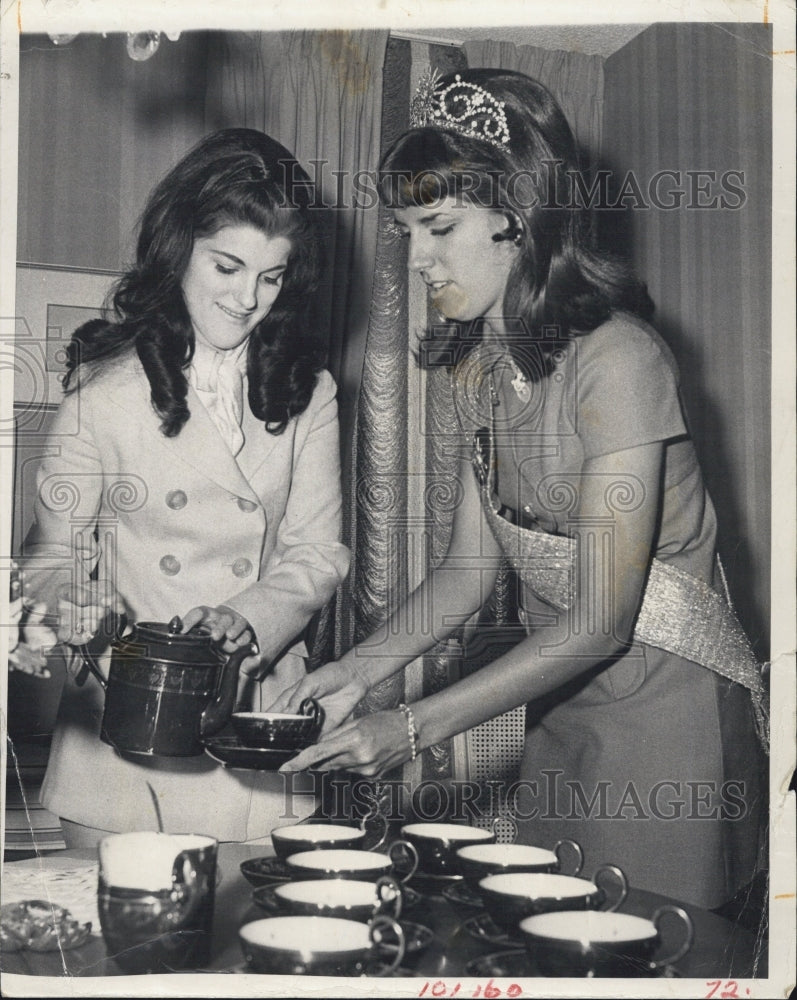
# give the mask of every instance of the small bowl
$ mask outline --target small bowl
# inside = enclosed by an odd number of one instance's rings
[[[572,874],[579,874],[583,858],[580,847],[574,841],[559,841],[551,851],[530,845],[489,843],[468,845],[457,850],[456,855],[461,872],[470,887],[476,890],[481,879],[494,874],[532,872],[552,873],[561,871],[561,858],[558,850],[564,845],[570,845],[577,853],[577,865]]]
[[[273,915],[296,915],[333,917],[366,922],[383,913],[397,920],[400,915],[402,903],[401,889],[392,877],[382,877],[377,882],[353,880],[341,878],[296,881],[255,890],[252,895],[253,900],[263,909]]]
[[[606,909],[616,909],[624,900],[627,894],[627,882],[621,870],[615,866],[603,866],[596,871],[594,880],[579,877],[548,873],[519,873],[490,875],[478,882],[478,889],[486,909],[496,924],[503,928],[514,931],[521,920],[529,916],[557,911],[597,910],[607,904]],[[621,887],[618,898],[610,902],[606,890],[597,883],[601,875],[610,871],[615,875]]]
[[[399,925],[385,917],[378,917],[370,924],[340,918],[316,916],[281,916],[261,919],[244,925],[239,929],[239,940],[247,964],[253,972],[282,975],[310,974],[315,975],[362,975],[370,957],[375,959],[380,938],[388,931],[399,941],[391,964],[369,973],[373,975],[386,975],[398,968],[404,953],[404,935]]]
[[[307,851],[291,855],[285,859],[293,878],[301,880],[316,879],[346,879],[375,881],[385,876],[392,876],[403,882],[409,881],[414,873],[417,862],[417,856],[411,845],[398,841],[392,845],[388,854],[351,849],[327,849]],[[407,848],[414,857],[414,862],[407,873],[399,874],[396,869],[396,861],[399,853]]]
[[[245,746],[253,748],[276,749],[292,749],[299,750],[311,745],[316,741],[323,722],[323,711],[319,704],[311,699],[306,699],[300,707],[300,715],[262,712],[236,712],[231,715],[230,721],[240,742]]]
[[[466,845],[494,843],[496,838],[494,833],[485,829],[458,824],[430,822],[405,825],[401,829],[402,836],[416,848],[419,859],[418,867],[421,873],[433,875],[461,875],[459,863],[456,852]]]
[[[527,949],[540,973],[546,976],[614,977],[635,977],[655,975],[662,967],[683,957],[691,947],[693,939],[693,924],[687,913],[681,907],[663,906],[656,911],[650,920],[633,915],[602,911],[594,911],[549,913],[526,918],[520,922],[519,929]],[[685,927],[684,940],[670,955],[653,959],[661,944],[660,923],[666,912],[677,916]]]

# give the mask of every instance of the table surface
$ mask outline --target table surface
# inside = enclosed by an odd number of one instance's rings
[[[650,918],[658,906],[676,903],[688,912],[694,923],[695,936],[692,951],[674,966],[678,977],[712,980],[741,979],[767,975],[766,949],[756,965],[756,939],[749,932],[710,912],[644,890],[632,889],[620,911]],[[430,927],[435,937],[428,948],[416,955],[404,957],[403,967],[423,979],[447,979],[465,977],[468,962],[482,955],[517,948],[522,945],[493,944],[476,940],[462,925],[469,913],[456,908],[441,895],[424,893],[423,901],[403,914],[401,918]],[[267,916],[251,899],[252,887],[240,872],[239,863],[248,858],[272,855],[271,848],[241,844],[221,844],[219,851],[220,882],[216,897],[212,960],[206,971],[228,972],[242,967],[243,960],[237,933],[241,924]],[[103,938],[96,932],[82,947],[60,953],[36,953],[25,951],[1,955],[2,972],[40,976],[118,976],[122,972],[107,953]],[[79,860],[94,860],[96,852],[70,849],[52,857],[64,858],[65,867]]]

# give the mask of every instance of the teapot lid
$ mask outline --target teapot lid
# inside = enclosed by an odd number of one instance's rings
[[[135,623],[134,632],[137,638],[153,636],[163,640],[179,642],[192,643],[207,641],[210,637],[211,633],[207,626],[200,624],[193,627],[187,632],[182,633],[183,624],[180,616],[175,616],[167,623],[146,621]]]

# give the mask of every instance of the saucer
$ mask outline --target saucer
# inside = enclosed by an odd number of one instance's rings
[[[434,938],[434,933],[427,926],[417,923],[400,920],[399,922],[404,932],[405,938],[405,953],[408,955],[415,955],[421,952],[427,948]]]
[[[212,758],[227,768],[237,769],[277,771],[281,766],[299,753],[299,749],[289,749],[257,748],[244,746],[236,736],[218,736],[204,740],[205,752]]]
[[[464,881],[450,884],[442,889],[442,896],[456,907],[460,907],[470,909],[482,909],[484,905],[480,896],[469,886]]]
[[[276,857],[261,857],[244,860],[240,864],[240,870],[246,879],[255,887],[272,886],[291,880],[291,873],[284,861]]]
[[[525,950],[520,949],[492,953],[479,957],[467,963],[466,970],[468,976],[477,977],[507,977],[516,978],[527,977],[535,974],[529,954]]]
[[[468,962],[466,969],[467,975],[477,978],[487,977],[492,978],[503,977],[517,979],[524,977],[535,977],[541,975],[528,952],[520,949],[492,953],[481,956]],[[680,974],[671,966],[666,966],[654,973],[654,978],[680,978]]]
[[[478,941],[499,945],[510,945],[514,942],[510,934],[495,923],[489,913],[481,912],[465,920],[462,925],[469,935]]]

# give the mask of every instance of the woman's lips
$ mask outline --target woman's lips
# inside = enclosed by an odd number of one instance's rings
[[[219,303],[217,304],[221,311],[231,318],[239,322],[244,321],[249,318],[252,314],[251,312],[239,312],[231,309]]]

